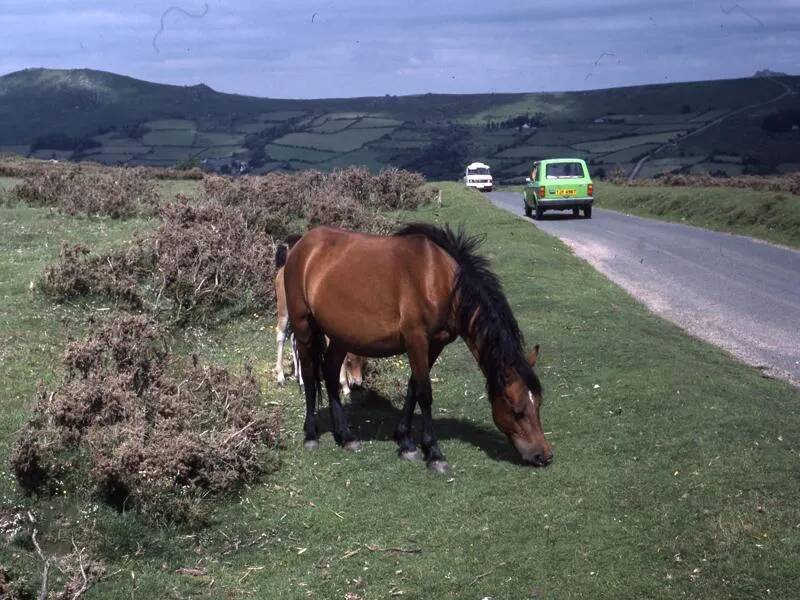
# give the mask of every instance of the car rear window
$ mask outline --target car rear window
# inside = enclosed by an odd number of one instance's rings
[[[585,176],[583,166],[580,162],[564,162],[562,163],[552,163],[546,165],[546,175],[547,179],[576,178],[582,178]]]
[[[491,171],[487,168],[474,168],[468,170],[468,174],[471,175],[489,175]]]

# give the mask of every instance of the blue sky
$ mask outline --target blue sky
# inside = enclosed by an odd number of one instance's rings
[[[473,1],[386,2],[379,0],[291,0],[282,2],[247,0],[110,1],[68,0],[0,0],[0,74],[30,67],[103,69],[157,82],[181,84],[206,83],[217,90],[261,96],[305,98],[440,92],[464,93],[575,90],[638,84],[748,76],[762,67],[797,74],[800,54],[800,0],[768,0],[735,2],[670,0]]]

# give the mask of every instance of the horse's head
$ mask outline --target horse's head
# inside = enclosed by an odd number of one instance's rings
[[[346,374],[349,384],[355,386],[361,386],[363,382],[363,370],[365,362],[365,359],[361,356],[350,353],[346,355],[344,366],[345,365]]]
[[[546,439],[541,426],[539,413],[542,402],[541,390],[535,375],[532,371],[525,377],[513,369],[507,378],[507,383],[497,396],[492,398],[492,416],[498,428],[507,436],[519,453],[524,461],[535,466],[546,466],[552,461],[553,453],[550,444]],[[535,365],[540,347],[536,345],[528,358],[528,362],[531,368]],[[526,381],[531,375],[534,381]]]

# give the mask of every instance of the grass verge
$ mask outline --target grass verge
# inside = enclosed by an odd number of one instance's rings
[[[750,236],[800,249],[800,197],[789,193],[753,190],[736,187],[704,187],[628,186],[602,182],[597,184],[596,206],[637,215],[693,225],[724,232]]]
[[[281,469],[268,481],[212,506],[211,526],[197,530],[153,527],[85,498],[56,498],[42,502],[21,497],[4,464],[0,472],[0,506],[32,509],[40,523],[45,553],[70,546],[73,538],[107,563],[107,575],[85,598],[242,597],[349,599],[400,598],[701,598],[792,597],[800,584],[800,518],[797,441],[800,437],[800,392],[786,383],[762,378],[757,372],[651,314],[553,239],[458,184],[444,184],[443,208],[424,207],[407,218],[466,224],[470,231],[486,233],[484,249],[500,276],[529,344],[542,344],[539,371],[546,389],[542,420],[557,453],[554,465],[543,471],[517,465],[508,443],[492,424],[481,375],[462,342],[447,348],[433,372],[436,428],[444,451],[453,466],[452,478],[433,476],[421,465],[398,461],[390,435],[397,420],[407,372],[405,359],[386,360],[369,394],[357,394],[347,407],[365,448],[354,456],[335,448],[329,433],[323,434],[320,452],[301,451],[303,403],[296,386],[277,387],[270,374],[275,343],[269,316],[251,315],[214,330],[186,329],[174,344],[196,349],[203,359],[235,366],[250,357],[268,401],[285,405],[286,430]],[[29,412],[37,378],[48,373],[68,333],[61,320],[80,320],[104,306],[79,304],[55,307],[26,287],[57,254],[61,239],[104,246],[128,240],[138,223],[70,217],[28,207],[0,208],[4,232],[0,262],[0,407],[0,452],[4,453]],[[36,590],[40,569],[29,547],[0,540],[0,562]]]

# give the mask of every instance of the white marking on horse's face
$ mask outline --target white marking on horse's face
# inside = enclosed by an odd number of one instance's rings
[[[534,406],[535,409],[535,403],[534,398],[532,392],[529,391],[528,394],[529,399],[530,403]]]

